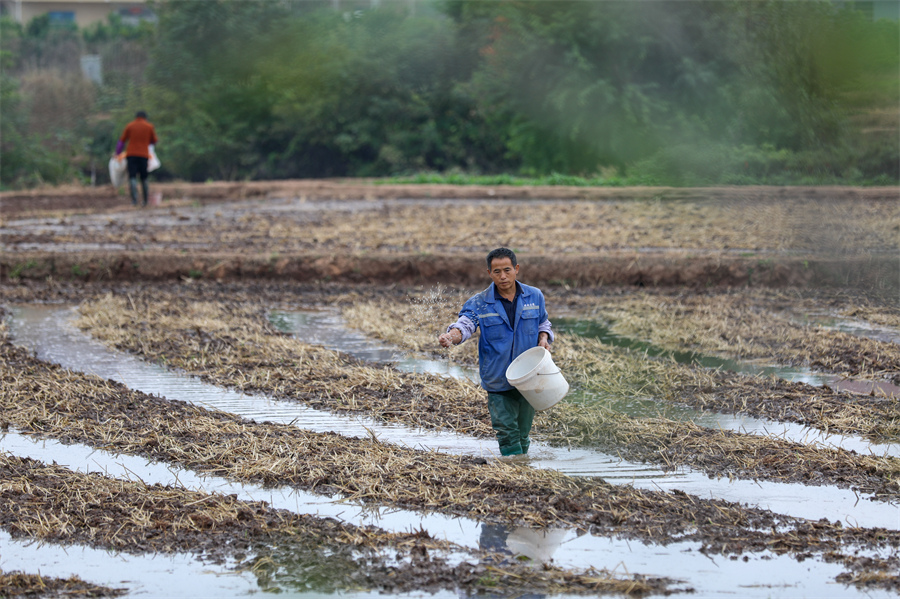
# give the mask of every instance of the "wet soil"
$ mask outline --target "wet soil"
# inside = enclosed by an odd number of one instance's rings
[[[170,280],[184,277],[223,280],[268,279],[386,284],[431,284],[474,285],[484,280],[479,268],[486,248],[505,243],[518,251],[532,283],[574,286],[619,284],[643,286],[675,285],[810,286],[856,285],[889,290],[900,287],[896,254],[900,221],[894,188],[720,188],[708,189],[404,186],[348,182],[296,182],[159,186],[169,200],[159,207],[136,211],[122,206],[105,190],[62,190],[0,195],[6,250],[0,258],[2,277],[92,280]]]

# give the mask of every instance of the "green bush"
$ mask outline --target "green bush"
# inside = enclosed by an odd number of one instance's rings
[[[896,108],[900,103],[900,30],[895,22],[871,23],[848,4],[784,2],[549,1],[515,2],[451,1],[420,3],[343,1],[338,12],[329,0],[262,2],[171,0],[155,5],[160,24],[125,25],[117,16],[81,32],[39,18],[25,26],[0,19],[0,65],[3,117],[0,121],[0,185],[7,187],[61,182],[100,173],[120,131],[139,108],[147,110],[159,133],[164,169],[155,175],[196,181],[344,176],[396,176],[453,183],[585,185],[661,184],[666,185],[841,183],[854,184],[898,184],[900,133]],[[82,82],[77,58],[86,51],[103,56],[104,84],[98,87]]]

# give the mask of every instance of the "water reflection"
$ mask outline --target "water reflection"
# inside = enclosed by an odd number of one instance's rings
[[[343,320],[336,311],[272,311],[269,316],[270,320],[279,330],[300,335],[304,342],[341,351],[363,360],[383,364],[389,364],[398,369],[407,372],[427,373],[468,379],[478,383],[480,379],[478,373],[475,369],[462,365],[454,364],[448,360],[437,360],[413,358],[395,347],[370,338],[360,332],[345,326]]]
[[[213,409],[225,411],[254,421],[287,424],[315,432],[331,432],[365,439],[373,434],[382,441],[412,448],[478,456],[491,460],[497,458],[496,441],[459,434],[382,423],[367,417],[334,414],[310,408],[295,401],[274,399],[266,396],[245,394],[217,387],[108,348],[76,329],[71,322],[76,313],[70,308],[39,306],[16,306],[11,309],[10,334],[15,343],[32,349],[40,359],[60,364],[65,367],[121,382],[134,389],[157,396],[185,401]],[[665,478],[682,479],[683,473],[665,473],[655,466],[624,461],[614,455],[582,449],[556,448],[536,443],[532,446],[535,467],[555,469],[569,474],[602,476],[612,482]]]
[[[597,339],[608,345],[633,350],[651,357],[667,358],[682,364],[691,364],[707,368],[769,377],[773,376],[793,382],[800,382],[823,387],[838,378],[832,375],[816,373],[808,369],[776,366],[716,357],[689,351],[676,351],[663,349],[647,342],[619,335],[612,332],[608,326],[599,321],[564,318],[554,320],[554,325],[562,332],[567,332],[585,337]]]
[[[549,563],[568,535],[570,531],[562,528],[553,528],[537,530],[525,527],[519,527],[511,528],[494,524],[482,523],[479,539],[479,548],[488,551],[508,554],[515,558],[525,557],[539,563]]]
[[[851,335],[888,343],[900,344],[900,331],[890,327],[873,324],[862,320],[838,316],[828,312],[799,312],[787,312],[789,319],[802,325],[812,325],[821,327],[825,329],[843,332]]]

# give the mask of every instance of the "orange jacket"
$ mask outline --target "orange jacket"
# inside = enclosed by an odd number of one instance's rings
[[[149,145],[157,143],[157,139],[153,125],[143,118],[137,118],[127,125],[120,139],[121,142],[127,142],[127,148],[126,155],[148,158],[150,157],[149,149]]]

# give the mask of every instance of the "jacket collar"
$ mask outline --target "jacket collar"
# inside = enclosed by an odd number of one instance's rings
[[[501,297],[499,291],[493,281],[490,286],[491,291],[490,294],[491,300],[497,302],[501,301]],[[520,295],[525,296],[526,292],[524,286],[517,281],[516,282],[516,296]]]

